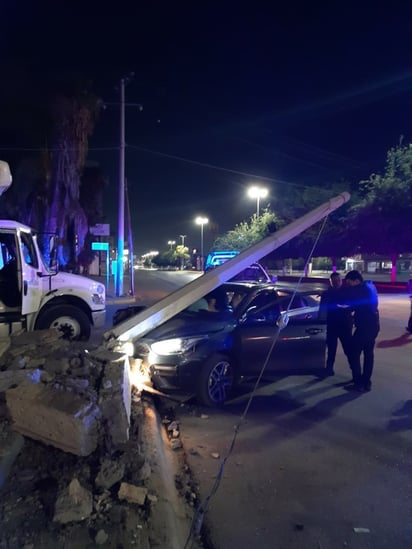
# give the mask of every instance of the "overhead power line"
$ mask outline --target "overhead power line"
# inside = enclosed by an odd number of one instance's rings
[[[247,172],[214,164],[208,162],[204,162],[177,155],[172,154],[138,145],[126,144],[126,149],[132,149],[158,156],[204,168],[210,169],[232,174],[238,175],[252,179],[298,187],[310,187],[302,183],[298,183],[282,179],[260,175],[256,173]],[[0,147],[0,151],[29,152],[40,152],[46,149],[38,147],[38,148]],[[111,147],[89,147],[88,151],[92,152],[107,151],[119,151],[120,146],[113,146]],[[51,152],[59,152],[61,148],[48,148],[47,150]],[[326,191],[320,187],[310,185],[311,190],[317,188],[321,191]],[[74,147],[72,150],[76,150]]]

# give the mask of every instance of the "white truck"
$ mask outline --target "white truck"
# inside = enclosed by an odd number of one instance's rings
[[[16,221],[1,219],[0,224],[0,337],[5,337],[23,329],[29,331],[39,329],[54,328],[63,332],[65,338],[76,340],[89,339],[92,327],[103,327],[105,322],[106,290],[104,285],[89,278],[69,273],[51,270],[47,267],[39,248],[35,232],[29,227]],[[10,187],[12,179],[8,163],[0,160],[0,196]]]

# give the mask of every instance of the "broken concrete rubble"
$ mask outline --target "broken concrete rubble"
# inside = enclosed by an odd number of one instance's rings
[[[21,370],[0,371],[0,393],[5,391],[11,387],[22,384],[25,382],[39,382],[42,374],[41,370],[37,369],[29,368]]]
[[[121,462],[117,461],[113,461],[108,459],[103,459],[98,473],[96,477],[95,482],[96,487],[104,489],[108,489],[118,482],[123,478],[125,470],[125,464]]]
[[[141,462],[143,451],[139,447],[138,437],[139,425],[136,420],[140,403],[134,398],[129,440],[127,445],[110,456],[102,446],[89,456],[79,457],[28,438],[14,465],[1,494],[0,503],[0,549],[15,549],[31,545],[41,548],[56,547],[68,549],[75,547],[93,547],[94,543],[109,547],[139,547],[149,549],[149,524],[152,502],[156,501],[156,495],[152,492],[153,499],[148,499],[143,507],[131,504],[126,500],[120,500],[118,493],[122,481],[129,482]],[[106,478],[108,484],[119,478],[108,490],[97,484],[96,479],[99,473]]]
[[[105,422],[107,435],[111,443],[115,446],[126,443],[129,437],[129,428],[131,405],[131,393],[130,370],[129,362],[127,357],[122,356],[105,364],[103,382],[99,394],[99,404],[101,412]]]
[[[119,499],[124,499],[130,503],[134,503],[143,506],[146,500],[147,493],[147,489],[144,487],[136,486],[122,481],[118,494]]]
[[[171,522],[165,519],[164,510],[165,504],[174,517],[176,503],[170,504],[169,488],[164,493],[158,481],[158,452],[147,443],[146,422],[150,420],[150,433],[158,432],[155,415],[142,406],[141,394],[130,385],[128,363],[122,355],[101,348],[62,341],[54,331],[23,333],[18,345],[24,360],[19,360],[15,339],[0,357],[0,378],[7,379],[0,394],[0,432],[11,433],[22,443],[14,448],[14,461],[0,498],[0,549],[13,549],[23,547],[90,547],[97,545],[112,547],[180,547],[189,530],[190,522],[177,532],[176,517]],[[29,438],[11,431],[19,425],[31,430]],[[191,519],[179,510],[179,522]],[[98,410],[97,416],[89,416],[87,411]]]
[[[90,455],[100,444],[110,445],[111,449],[127,442],[129,435],[131,400],[130,370],[127,357],[119,353],[112,353],[106,349],[97,347],[89,349],[87,344],[74,344],[61,339],[55,330],[43,330],[35,332],[26,332],[11,337],[11,344],[0,358],[0,389],[6,392],[6,402],[15,430],[22,434],[80,456]]]
[[[80,456],[86,456],[90,454],[96,449],[99,439],[100,418],[101,414],[96,404],[89,399],[66,391],[61,388],[50,385],[34,384],[30,385],[21,385],[6,391],[6,401],[15,430],[24,435]]]
[[[70,483],[68,487],[58,496],[55,507],[55,511],[53,521],[62,524],[66,524],[75,521],[82,521],[86,519],[91,515],[93,508],[93,500],[91,492],[90,492],[80,485],[79,481],[75,478]]]
[[[6,425],[0,423],[0,490],[5,482],[15,458],[19,453],[23,447],[24,442],[24,438],[20,435],[8,429]]]

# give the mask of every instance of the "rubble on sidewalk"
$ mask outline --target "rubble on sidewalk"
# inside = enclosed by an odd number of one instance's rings
[[[99,347],[91,348],[89,344],[64,341],[53,329],[12,335],[0,359],[0,441],[5,447],[10,443],[10,454],[15,453],[14,465],[5,460],[0,473],[8,477],[1,487],[0,512],[0,548],[42,547],[91,547],[97,545],[108,547],[150,547],[147,524],[152,506],[156,504],[157,494],[148,492],[143,482],[150,472],[139,430],[142,413],[141,395],[130,385],[128,358]]]
[[[143,399],[140,391],[131,384],[129,361],[124,355],[96,345],[62,340],[53,329],[13,335],[8,342],[0,342],[0,399],[0,487],[0,549],[38,548],[43,549],[85,549],[97,546],[125,549],[129,547],[168,549],[183,546],[190,531],[193,512],[196,501],[190,488],[190,474],[179,461],[178,469],[165,464],[159,427],[151,400]],[[171,441],[180,442],[178,425],[172,422],[168,431]],[[201,539],[192,539],[192,547],[202,547]],[[183,457],[181,451],[172,455]]]
[[[0,358],[0,390],[5,391],[7,407],[14,430],[35,439],[81,456],[89,455],[100,445],[104,443],[113,447],[126,443],[129,437],[131,401],[131,390],[129,364],[128,358],[121,353],[111,352],[99,347],[90,348],[87,343],[79,343],[63,340],[55,330],[42,330],[34,332],[24,332],[10,337],[10,345]]]

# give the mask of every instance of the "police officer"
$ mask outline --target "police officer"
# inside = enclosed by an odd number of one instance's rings
[[[326,369],[325,373],[329,376],[333,376],[338,340],[340,341],[345,355],[349,358],[349,352],[352,334],[352,327],[353,323],[350,308],[341,305],[343,293],[341,276],[338,272],[334,272],[329,276],[330,286],[322,295],[320,306],[321,314],[326,316],[326,324],[327,328],[326,339],[327,346]]]
[[[349,361],[353,376],[353,385],[347,388],[359,391],[371,391],[371,380],[374,364],[374,349],[376,338],[380,329],[378,303],[378,297],[376,289],[372,282],[365,282],[360,272],[356,270],[347,273],[345,277],[346,286],[345,293],[345,300],[350,309],[353,313],[354,324],[355,328],[351,341],[349,356]],[[361,365],[361,356],[363,353],[363,369]]]

